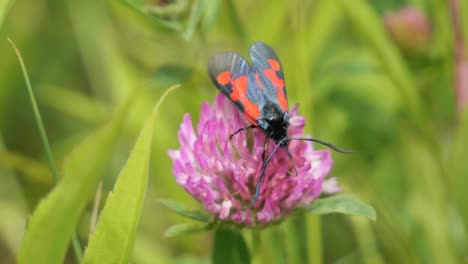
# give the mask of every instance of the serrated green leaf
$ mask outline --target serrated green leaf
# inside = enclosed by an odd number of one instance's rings
[[[192,210],[188,209],[183,205],[175,201],[167,199],[159,199],[160,203],[164,205],[164,206],[185,217],[204,222],[209,222],[210,218],[208,215],[203,212],[196,210]]]
[[[316,200],[311,205],[304,208],[300,209],[300,211],[305,211],[310,213],[323,214],[336,213],[340,213],[356,215],[365,216],[375,221],[376,219],[376,213],[374,209],[370,206],[355,198],[351,197],[347,195],[340,194],[329,197]]]
[[[109,194],[104,208],[102,212],[94,234],[90,240],[84,256],[83,263],[128,263],[131,255],[137,228],[146,191],[148,179],[149,162],[152,148],[152,138],[154,133],[155,119],[160,106],[166,96],[178,86],[173,86],[163,94],[154,108],[152,113],[141,132],[126,164],[121,171],[112,193]]]
[[[189,235],[209,230],[207,225],[203,225],[190,223],[185,223],[183,224],[177,224],[170,227],[169,228],[164,234],[164,236],[168,237],[172,237],[184,235]]]
[[[246,264],[250,263],[250,254],[248,250],[247,245],[242,235],[238,230],[222,228],[218,228],[215,233],[213,248],[213,264]]]
[[[42,263],[46,264],[63,262],[70,239],[80,215],[86,204],[90,195],[95,188],[103,172],[108,161],[112,155],[113,147],[117,140],[130,103],[132,98],[119,110],[112,120],[98,129],[79,144],[69,156],[64,161],[61,180],[47,196],[39,204],[31,217],[18,254],[18,263]]]

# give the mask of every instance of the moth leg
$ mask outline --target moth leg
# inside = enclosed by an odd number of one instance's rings
[[[266,137],[264,145],[264,148],[262,154],[262,161],[265,161],[265,154],[268,146],[269,140],[271,138],[267,137]]]
[[[258,126],[252,125],[245,127],[239,129],[235,132],[229,136],[230,141],[231,140],[233,136],[241,132],[242,131],[246,131],[253,128],[255,128]]]
[[[261,187],[261,183],[263,178],[265,174],[265,171],[267,166],[278,149],[281,145],[282,144],[277,144],[273,150],[268,157],[266,161],[265,160],[262,166],[259,178],[258,178],[256,187],[254,195],[249,206],[251,208],[253,208],[260,195]]]

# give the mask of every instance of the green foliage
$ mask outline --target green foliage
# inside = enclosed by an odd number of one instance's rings
[[[300,210],[312,213],[321,214],[337,213],[350,214],[365,216],[375,221],[377,216],[374,209],[368,205],[352,197],[345,195],[342,194],[316,200],[315,202],[305,208]]]
[[[84,256],[83,263],[128,263],[132,252],[137,227],[147,187],[150,155],[151,153],[151,145],[154,132],[155,120],[160,106],[167,94],[174,89],[169,89],[161,98],[151,114],[150,118],[146,122],[138,138],[126,164],[120,173],[112,193],[109,194],[104,208],[101,213],[98,224],[89,242]]]
[[[201,211],[197,210],[190,210],[188,209],[183,205],[175,201],[166,199],[161,199],[160,201],[164,206],[185,217],[186,217],[203,222],[208,222],[209,220],[209,216],[205,213]]]
[[[18,263],[60,263],[64,258],[69,240],[81,213],[85,206],[89,196],[97,184],[115,145],[127,108],[118,112],[111,122],[103,126],[77,146],[64,163],[61,178],[56,187],[41,201],[28,222],[28,226],[18,256]]]
[[[76,263],[70,240],[74,231],[80,246],[88,246],[86,260],[91,262],[103,255],[133,263],[207,263],[211,260],[280,263],[304,262],[309,263],[409,263],[464,262],[467,256],[468,234],[467,178],[468,114],[461,112],[459,88],[454,81],[457,72],[455,35],[462,33],[466,53],[468,49],[467,1],[459,1],[460,32],[454,29],[450,4],[453,0],[383,1],[374,0],[258,1],[238,0],[220,1],[191,0],[51,1],[0,1],[0,184],[3,188],[0,196],[0,259],[4,263]],[[299,104],[299,113],[307,117],[306,131],[316,137],[356,151],[353,155],[332,154],[334,164],[331,175],[338,178],[344,194],[350,193],[373,205],[374,210],[345,195],[322,198],[307,208],[315,213],[296,214],[275,226],[257,231],[220,229],[211,216],[175,182],[167,150],[178,148],[177,132],[185,112],[197,121],[201,102],[211,102],[217,91],[206,75],[206,62],[214,53],[230,50],[246,55],[250,44],[259,39],[274,47],[282,61],[290,105]],[[408,5],[418,6],[430,21],[431,35],[427,50],[416,53],[407,52],[389,33],[384,16]],[[154,127],[154,141],[150,140],[149,128],[142,125],[164,88],[180,82],[184,88],[175,92],[160,111]],[[11,37],[22,52],[37,101],[33,107],[16,58],[6,38]],[[96,206],[103,209],[93,239],[89,237],[95,187],[101,178],[103,182],[103,197],[109,197]],[[50,151],[44,150],[32,108],[41,111],[43,129],[50,143]],[[51,155],[58,168],[59,183],[55,186],[49,164]],[[321,214],[329,212],[349,212],[367,217],[339,214]],[[146,141],[134,142],[142,130]],[[137,89],[140,96],[131,98]]]
[[[0,30],[2,27],[2,25],[4,21],[7,16],[10,9],[14,2],[13,0],[4,0],[0,1]]]
[[[241,233],[237,230],[228,229],[224,228],[218,228],[215,233],[212,257],[213,263],[218,264],[218,263],[235,264],[246,264],[250,263],[250,254],[248,250],[247,245]]]
[[[190,223],[187,223],[183,224],[177,224],[172,226],[164,233],[165,237],[184,236],[190,235],[209,230],[209,226],[207,225],[194,224]]]

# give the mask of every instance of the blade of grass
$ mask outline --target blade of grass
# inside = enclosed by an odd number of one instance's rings
[[[468,236],[468,214],[468,206],[466,202],[466,187],[468,184],[468,164],[465,159],[468,155],[468,109],[467,107],[461,115],[459,126],[456,131],[453,144],[453,149],[451,150],[450,157],[447,161],[447,168],[448,172],[447,174],[450,178],[450,189],[449,191],[458,205],[458,209],[463,219],[464,227],[465,228],[457,230],[458,233],[465,233],[465,236]],[[468,254],[468,249],[465,248],[463,254]]]
[[[48,85],[41,88],[37,96],[40,103],[56,110],[78,120],[95,124],[99,124],[110,117],[112,112],[110,106],[100,100],[83,94],[74,90],[62,87]],[[73,101],[73,105],[69,103]]]
[[[62,263],[65,256],[70,238],[89,197],[96,186],[112,153],[113,147],[117,140],[130,105],[136,95],[136,92],[123,104],[112,120],[98,129],[79,144],[63,163],[62,178],[50,193],[39,204],[31,217],[18,254],[18,263]]]
[[[89,232],[90,236],[93,234],[96,226],[98,215],[99,207],[102,191],[102,184],[103,186],[102,180],[101,180],[98,185],[95,196],[92,213],[90,224]]]
[[[28,74],[23,60],[21,54],[19,50],[10,38],[7,39],[11,44],[14,49],[20,63],[23,75],[25,80],[34,114],[36,123],[39,130],[40,137],[47,156],[48,163],[51,174],[55,183],[59,181],[57,169],[47,136],[41,115],[34,94]],[[73,231],[72,238],[73,247],[75,255],[78,261],[82,258],[82,251],[76,232]]]
[[[0,0],[0,31],[3,23],[9,11],[13,5],[14,1],[12,0]]]
[[[0,167],[10,168],[23,173],[28,180],[34,183],[51,184],[52,180],[49,169],[43,163],[29,158],[16,153],[5,151],[0,151]]]
[[[26,68],[23,60],[19,50],[10,38],[7,39],[11,44],[14,49],[20,63],[22,71],[23,76],[25,80],[31,102],[36,123],[38,127],[41,140],[46,153],[47,158],[50,171],[55,182],[59,181],[58,180],[58,174],[57,169],[52,153],[43,122],[36,100]]]
[[[194,31],[195,33],[196,28],[199,24],[200,20],[202,16],[203,8],[202,10],[203,5],[201,0],[195,0],[192,5],[192,8],[189,21],[187,26],[183,34],[183,36],[184,40],[188,41],[192,38]]]
[[[106,204],[100,216],[98,224],[85,252],[83,263],[129,263],[142,206],[146,192],[148,180],[148,172],[155,124],[155,120],[161,104],[169,93],[179,87],[179,85],[171,87],[163,94],[154,108],[150,116],[141,132],[126,164],[121,171],[112,193],[110,193],[107,199]]]

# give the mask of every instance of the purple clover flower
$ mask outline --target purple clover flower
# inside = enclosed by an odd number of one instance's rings
[[[258,225],[264,226],[269,223],[280,220],[290,213],[294,208],[308,205],[314,201],[322,192],[333,193],[341,191],[335,177],[325,181],[332,166],[331,154],[329,150],[314,150],[312,142],[306,141],[293,141],[288,145],[297,168],[297,176],[285,151],[281,149],[276,153],[267,167],[261,188],[260,197],[252,209],[248,207],[254,195],[257,180],[263,163],[262,158],[262,153],[264,149],[265,134],[259,129],[254,129],[249,132],[241,132],[229,140],[229,136],[238,129],[250,125],[232,103],[227,100],[224,95],[218,93],[213,106],[207,103],[202,104],[200,120],[194,132],[190,115],[186,114],[179,130],[178,135],[181,146],[179,150],[170,150],[169,154],[173,161],[173,170],[177,183],[184,187],[187,192],[204,205],[205,209],[215,215],[222,221],[250,227]],[[298,137],[302,136],[305,120],[303,116],[296,115],[297,106],[289,112],[293,115],[287,134],[292,137]],[[271,139],[265,156],[273,150],[274,144]]]

